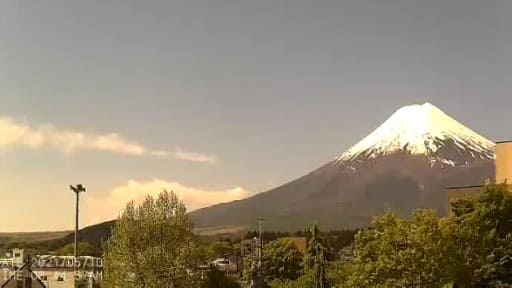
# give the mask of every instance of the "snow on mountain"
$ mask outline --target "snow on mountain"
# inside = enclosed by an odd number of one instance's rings
[[[372,158],[397,152],[404,152],[414,155],[426,155],[430,160],[432,165],[438,161],[451,166],[455,166],[456,162],[448,157],[444,157],[437,152],[449,143],[454,144],[455,151],[469,155],[473,158],[494,159],[494,143],[471,130],[452,118],[430,103],[419,105],[411,105],[400,108],[387,120],[380,126],[365,138],[342,155],[336,159],[337,162],[357,160],[359,157]]]

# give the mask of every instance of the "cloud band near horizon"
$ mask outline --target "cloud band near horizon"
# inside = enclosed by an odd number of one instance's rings
[[[0,151],[5,150],[20,148],[30,149],[34,150],[41,149],[55,149],[67,154],[74,153],[81,150],[92,150],[132,156],[151,156],[161,158],[167,158],[171,157],[178,160],[198,163],[213,164],[218,160],[215,156],[200,154],[202,153],[187,151],[177,147],[174,151],[160,150],[154,150],[136,142],[128,139],[116,133],[101,134],[87,133],[64,129],[60,129],[50,124],[35,126],[15,120],[9,117],[0,116]]]
[[[229,189],[207,189],[185,185],[175,181],[170,181],[159,179],[154,179],[145,181],[129,180],[125,183],[110,189],[107,194],[101,196],[85,195],[84,202],[84,215],[85,225],[95,224],[104,221],[114,219],[119,216],[126,204],[131,201],[135,203],[140,203],[149,195],[155,197],[164,190],[170,191],[174,191],[187,207],[187,211],[191,211],[197,209],[220,203],[238,200],[248,197],[251,193],[240,186]]]

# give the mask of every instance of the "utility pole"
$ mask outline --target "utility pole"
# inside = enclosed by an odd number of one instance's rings
[[[257,288],[263,288],[264,286],[263,265],[262,267],[263,247],[264,243],[263,242],[263,218],[258,218],[259,241],[258,246],[259,246],[258,261],[258,279]]]
[[[237,261],[237,268],[239,264],[240,265],[240,269],[237,269],[237,271],[241,277],[243,276],[244,266],[244,256],[245,251],[244,240],[244,234],[242,234],[241,240],[241,244],[240,249],[241,249],[240,253],[241,257],[241,261]]]
[[[76,273],[77,255],[78,251],[77,251],[79,220],[79,194],[86,191],[85,187],[81,184],[77,184],[76,186],[70,185],[70,189],[76,194],[75,224],[74,245],[74,259],[73,263],[75,275],[74,276],[74,285],[76,288],[76,280],[77,276]]]
[[[261,272],[262,263],[263,245],[263,220],[262,218],[258,218],[258,222],[259,238],[259,249],[258,262],[258,266]]]

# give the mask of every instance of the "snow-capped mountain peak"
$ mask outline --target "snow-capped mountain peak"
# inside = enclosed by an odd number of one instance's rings
[[[455,149],[461,153],[471,155],[476,158],[493,158],[494,143],[472,131],[430,103],[406,106],[399,109],[386,121],[370,134],[335,160],[339,162],[353,160],[362,155],[370,158],[402,151],[414,155],[426,155],[432,159],[443,161],[447,164],[454,166],[453,162],[445,157],[439,158],[436,152],[449,142],[455,145]]]

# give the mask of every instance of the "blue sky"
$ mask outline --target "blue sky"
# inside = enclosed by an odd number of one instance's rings
[[[0,6],[0,124],[0,179],[1,203],[0,231],[19,231],[68,229],[73,227],[73,196],[67,187],[73,183],[84,183],[89,190],[83,205],[83,222],[88,224],[115,216],[125,200],[164,188],[181,190],[189,207],[194,208],[263,191],[298,177],[339,155],[366,135],[401,106],[429,101],[450,115],[491,140],[511,139],[512,131],[501,123],[509,123],[512,103],[512,33],[512,2],[468,0],[424,1],[396,0],[308,1],[297,0],[259,1],[17,1],[2,0]]]

